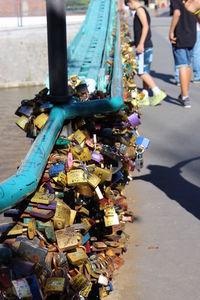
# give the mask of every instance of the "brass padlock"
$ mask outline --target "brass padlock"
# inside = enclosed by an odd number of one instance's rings
[[[29,220],[28,227],[28,235],[29,239],[33,239],[36,234],[36,222],[34,218],[32,218]]]
[[[77,248],[75,252],[73,252],[67,253],[67,257],[70,263],[75,266],[78,266],[88,260],[88,257],[84,250],[81,248]]]
[[[54,220],[54,227],[57,229],[63,229],[65,226],[70,224],[70,215],[71,211],[70,207],[63,202],[57,199],[56,210],[53,220]]]
[[[30,201],[33,203],[37,203],[44,204],[48,205],[49,204],[54,200],[54,194],[51,194],[43,192],[36,192],[33,197],[32,197]]]
[[[86,139],[86,137],[83,132],[78,129],[75,133],[74,135],[74,139],[80,144]]]
[[[75,232],[70,232],[66,230],[68,229],[60,229],[62,230],[57,230],[55,233],[57,241],[58,246],[60,250],[61,251],[65,251],[69,250],[74,249],[77,247],[78,247],[79,243],[77,236]]]
[[[64,187],[66,186],[67,182],[67,177],[65,173],[61,172],[58,174],[57,181],[57,183]]]
[[[70,185],[75,185],[79,183],[87,183],[87,178],[84,171],[81,169],[74,169],[76,170],[72,170],[68,172],[67,177],[67,183],[70,187]]]
[[[44,126],[48,119],[48,115],[44,113],[43,113],[38,116],[37,117],[34,121],[34,125],[38,128],[40,129]]]
[[[82,162],[86,162],[91,160],[91,152],[88,147],[84,147],[82,150],[81,155],[80,153],[79,157]]]
[[[64,291],[65,287],[65,283],[66,279],[61,277],[50,277],[52,278],[48,278],[46,282],[44,290],[46,295],[57,294],[62,294]]]
[[[96,188],[99,184],[101,181],[101,180],[97,175],[93,174],[88,176],[88,180],[87,180],[90,185],[94,188]]]

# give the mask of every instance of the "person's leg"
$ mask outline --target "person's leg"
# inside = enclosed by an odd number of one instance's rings
[[[178,96],[178,100],[181,104],[183,106],[186,108],[187,108],[191,107],[190,103],[189,94],[189,89],[191,77],[191,65],[192,53],[192,49],[186,48],[182,48],[176,49],[178,48],[173,48],[173,51],[175,62],[176,67],[179,68],[179,75],[180,79],[181,93],[179,97]]]
[[[141,74],[139,75],[145,84],[147,86],[151,89],[154,89],[152,88],[156,87],[156,85],[151,75],[147,73],[143,74]]]
[[[175,65],[174,68],[174,77],[177,85],[180,85],[179,71],[179,70]]]
[[[188,97],[190,83],[191,77],[191,67],[187,66],[183,66],[179,68],[179,73],[181,88],[181,93],[182,97]]]
[[[149,88],[148,84],[146,84],[143,80],[143,89],[148,90]]]
[[[138,74],[143,81],[145,85],[152,89],[153,93],[152,101],[152,105],[156,105],[160,103],[166,96],[166,94],[159,89],[156,85],[151,75],[150,74],[150,68],[152,60],[153,53],[153,49],[151,48],[147,49],[142,53],[143,54],[137,55],[137,63],[138,61],[137,72]]]
[[[192,62],[193,74],[193,78],[194,82],[200,82],[200,31],[197,31],[197,35],[195,44],[193,48],[192,55]]]

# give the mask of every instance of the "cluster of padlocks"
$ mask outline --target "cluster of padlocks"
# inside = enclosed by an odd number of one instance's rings
[[[122,46],[122,61],[124,69],[124,106],[120,111],[103,115],[95,115],[87,119],[80,117],[66,121],[57,139],[36,192],[25,200],[20,206],[6,211],[3,216],[14,219],[15,226],[9,231],[1,244],[0,271],[0,299],[101,299],[109,294],[113,290],[112,281],[113,272],[123,264],[122,254],[127,250],[127,243],[128,237],[124,230],[126,222],[133,222],[134,218],[133,212],[128,210],[127,200],[123,190],[133,177],[133,171],[142,169],[143,163],[143,155],[149,144],[149,139],[139,136],[138,129],[140,122],[140,115],[138,111],[140,96],[134,83],[135,61],[131,48],[128,44],[129,40],[128,28],[126,24],[122,24],[121,32]],[[26,132],[27,136],[34,139],[47,120],[52,104],[41,99],[47,94],[48,90],[44,89],[32,100],[23,101],[15,113],[20,117],[17,123]],[[95,91],[93,96],[87,89],[87,84],[74,75],[70,79],[69,85],[73,90],[73,94],[81,101],[87,101],[97,97],[105,99],[105,94]]]

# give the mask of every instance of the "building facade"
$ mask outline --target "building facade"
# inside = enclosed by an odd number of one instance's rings
[[[4,17],[29,16],[42,16],[46,15],[46,1],[44,0],[0,0],[0,17]]]

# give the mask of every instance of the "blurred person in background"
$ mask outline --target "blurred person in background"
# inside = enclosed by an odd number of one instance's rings
[[[145,95],[144,99],[140,103],[140,105],[151,105],[155,106],[159,104],[167,95],[161,90],[159,88],[155,83],[150,73],[150,68],[152,60],[153,54],[153,46],[151,38],[151,32],[150,25],[151,21],[150,16],[146,8],[141,5],[139,1],[133,0],[125,0],[124,2],[126,6],[128,6],[130,10],[136,11],[135,12],[133,24],[134,40],[134,45],[136,50],[137,70],[137,74],[142,80],[144,84],[142,85],[146,87],[146,89],[142,91]],[[148,88],[152,89],[153,95],[151,98],[151,103],[150,101],[147,89]]]
[[[189,89],[191,77],[191,72],[192,52],[194,45],[196,41],[196,22],[195,17],[191,14],[185,9],[181,0],[172,0],[172,6],[173,14],[169,34],[169,38],[172,45],[173,54],[175,63],[175,67],[179,69],[179,74],[181,90],[181,94],[179,95],[178,100],[183,107],[187,108],[191,107],[189,96]]]
[[[185,9],[196,17],[198,22],[200,23],[200,0],[183,0],[183,2]]]

